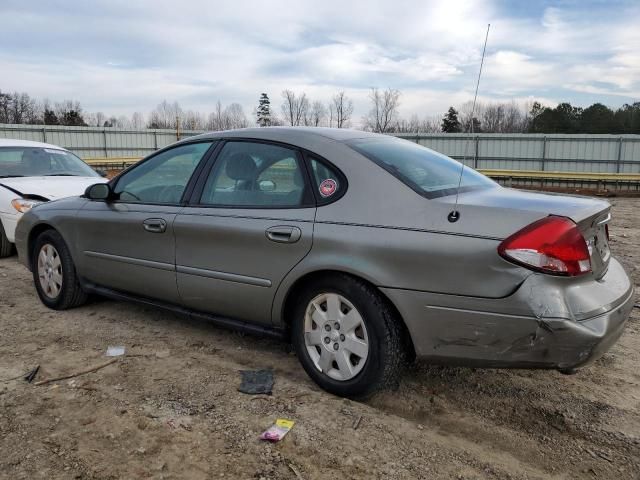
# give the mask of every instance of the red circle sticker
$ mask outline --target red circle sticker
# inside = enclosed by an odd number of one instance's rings
[[[319,190],[320,194],[324,197],[328,197],[332,195],[336,192],[337,188],[337,182],[332,179],[326,179],[320,183]]]

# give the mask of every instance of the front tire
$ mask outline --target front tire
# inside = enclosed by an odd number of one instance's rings
[[[8,239],[1,221],[0,224],[0,258],[8,257],[12,255],[14,250],[14,246]]]
[[[364,282],[348,275],[340,274],[323,277],[303,289],[294,311],[292,326],[292,342],[301,363],[306,372],[320,387],[333,394],[351,398],[365,398],[380,390],[397,385],[399,380],[406,353],[403,347],[402,335],[396,315],[378,291]]]
[[[64,310],[76,307],[87,302],[87,294],[81,289],[70,252],[66,244],[60,234],[54,230],[47,230],[39,235],[36,240],[32,256],[32,271],[37,292],[43,304],[52,309],[59,310]]]

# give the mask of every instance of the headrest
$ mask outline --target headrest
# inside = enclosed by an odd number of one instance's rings
[[[227,161],[225,169],[226,175],[233,180],[239,181],[240,180],[249,181],[254,180],[257,167],[254,161],[248,153],[238,152],[231,155]]]
[[[21,160],[23,165],[31,166],[35,162],[44,161],[44,158],[40,151],[36,149],[24,149]]]

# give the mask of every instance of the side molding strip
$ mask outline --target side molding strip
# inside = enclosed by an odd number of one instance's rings
[[[178,273],[188,274],[198,276],[215,279],[264,287],[271,287],[272,283],[270,280],[256,277],[246,276],[238,274],[229,273],[197,268],[178,265],[176,269]]]
[[[124,263],[125,263],[168,271],[175,271],[175,265],[167,263],[153,261],[129,257],[90,251],[83,251],[86,256]]]

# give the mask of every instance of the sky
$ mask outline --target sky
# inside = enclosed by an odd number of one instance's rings
[[[451,105],[460,105],[472,99],[487,25],[491,26],[479,95],[480,101],[540,101],[551,106],[563,100],[583,107],[598,101],[614,108],[640,99],[640,1],[614,0],[509,1],[505,0],[393,0],[288,0],[204,0],[200,1],[130,0],[88,1],[61,0],[0,0],[0,91],[23,91],[40,99],[80,101],[85,111],[115,115],[150,112],[161,100],[178,101],[183,108],[209,113],[219,99],[224,104],[239,102],[251,119],[261,92],[266,92],[278,112],[284,88],[305,93],[312,100],[326,101],[341,89],[355,102],[355,124],[369,109],[368,95],[371,87],[400,89],[400,115],[439,116]]]

